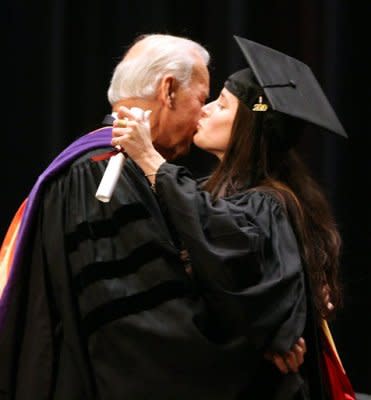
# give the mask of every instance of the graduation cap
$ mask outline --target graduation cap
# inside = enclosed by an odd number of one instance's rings
[[[224,86],[254,111],[264,111],[268,108],[314,124],[345,137],[348,137],[344,129],[317,80],[309,67],[302,62],[283,53],[244,38],[234,36],[250,68],[243,69],[231,75]],[[262,98],[269,100],[269,105],[263,103]]]

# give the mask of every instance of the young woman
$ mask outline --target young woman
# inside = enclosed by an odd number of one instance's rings
[[[215,316],[215,329],[207,334],[214,334],[216,342],[226,344],[239,339],[246,341],[246,361],[242,368],[246,373],[245,398],[321,399],[331,395],[331,388],[326,388],[321,371],[322,351],[321,321],[329,316],[341,303],[341,292],[338,276],[338,263],[341,240],[328,204],[323,193],[306,169],[293,148],[297,131],[290,117],[272,109],[266,98],[264,89],[258,84],[252,69],[248,68],[237,72],[228,79],[217,100],[204,106],[193,143],[220,158],[219,165],[209,178],[199,185],[185,168],[167,163],[152,145],[149,129],[143,121],[133,120],[129,110],[121,109],[113,131],[112,145],[121,145],[142,170],[154,189],[164,212],[170,219],[189,254],[193,278],[197,281]],[[271,369],[264,361],[263,355],[267,350],[282,353],[287,352],[302,334],[307,341],[308,352],[300,372],[284,376]],[[331,295],[332,310],[328,308],[327,300],[322,293],[325,287]]]

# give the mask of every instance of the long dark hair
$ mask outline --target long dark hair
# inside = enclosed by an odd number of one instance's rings
[[[231,139],[221,162],[205,184],[204,189],[210,192],[214,198],[232,195],[237,192],[258,190],[268,192],[280,201],[287,213],[297,237],[302,259],[307,269],[314,298],[314,304],[319,315],[328,318],[334,313],[329,311],[323,295],[323,286],[328,285],[330,295],[335,311],[342,303],[341,287],[338,274],[339,259],[341,244],[341,239],[328,202],[322,190],[312,177],[304,164],[293,148],[296,133],[294,125],[287,130],[290,121],[283,115],[273,111],[259,112],[253,112],[240,101],[232,128]]]

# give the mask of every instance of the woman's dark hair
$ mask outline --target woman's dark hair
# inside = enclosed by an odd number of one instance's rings
[[[240,101],[232,128],[231,138],[222,161],[206,183],[204,189],[210,192],[214,198],[232,195],[243,190],[249,191],[256,190],[267,192],[279,200],[288,214],[294,230],[297,236],[302,258],[308,273],[314,298],[314,302],[317,312],[322,316],[328,318],[330,314],[323,293],[324,286],[328,285],[329,292],[335,311],[341,304],[341,286],[339,281],[338,270],[341,241],[329,204],[319,186],[310,175],[306,167],[293,148],[296,132],[293,126],[288,131],[288,122],[287,117],[274,111],[254,112]]]

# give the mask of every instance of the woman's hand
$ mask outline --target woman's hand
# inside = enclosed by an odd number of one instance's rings
[[[135,161],[141,158],[145,154],[155,150],[152,143],[150,125],[149,120],[150,110],[146,111],[138,109],[131,110],[123,106],[118,110],[118,118],[113,123],[112,137],[113,136],[111,143],[114,146],[120,145],[130,157]]]
[[[118,112],[118,118],[113,122],[112,139],[111,144],[114,146],[120,146],[129,156],[143,171],[145,175],[155,175],[159,167],[165,160],[157,151],[152,144],[151,131],[149,117],[151,112],[150,110],[144,111],[136,108],[131,109],[121,106]]]

